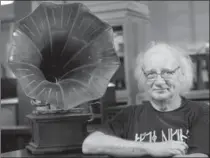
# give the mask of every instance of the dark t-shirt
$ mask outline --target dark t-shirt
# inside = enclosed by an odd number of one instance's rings
[[[110,120],[104,125],[99,129],[104,133],[117,136],[129,140],[133,140],[139,142],[159,142],[171,140],[176,140],[183,141],[187,143],[189,147],[187,154],[194,153],[200,153],[209,154],[209,106],[200,102],[190,101],[186,99],[182,98],[182,105],[177,109],[173,111],[166,112],[162,112],[155,110],[149,102],[145,103],[141,105],[129,106],[124,109],[111,120]]]

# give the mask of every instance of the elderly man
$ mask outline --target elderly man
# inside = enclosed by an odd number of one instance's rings
[[[188,55],[180,49],[178,49],[167,44],[162,43],[151,46],[143,55],[140,54],[137,59],[137,65],[135,75],[140,87],[144,87],[148,97],[150,100],[142,105],[135,105],[129,106],[121,111],[115,118],[109,121],[99,130],[91,134],[84,140],[82,148],[83,152],[89,154],[107,154],[116,157],[198,157],[208,157],[209,151],[209,107],[204,104],[188,100],[183,97],[183,93],[190,89],[193,81],[193,71],[191,61]]]

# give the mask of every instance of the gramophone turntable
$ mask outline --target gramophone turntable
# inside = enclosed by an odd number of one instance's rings
[[[11,46],[9,59],[8,63],[18,80],[24,92],[31,100],[33,105],[37,106],[37,109],[27,116],[30,122],[32,133],[32,137],[31,142],[25,147],[34,154],[38,154],[60,152],[81,148],[81,145],[87,133],[86,127],[87,121],[93,115],[88,110],[80,105],[98,99],[104,95],[110,80],[118,68],[120,63],[114,47],[112,27],[107,23],[97,17],[84,5],[80,3],[62,4],[56,4],[49,2],[43,2],[30,14],[17,22],[15,27],[10,45]],[[38,110],[41,106],[45,110]]]

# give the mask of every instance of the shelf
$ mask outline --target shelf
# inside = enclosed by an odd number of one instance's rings
[[[2,126],[1,128],[1,132],[4,134],[16,134],[14,135],[21,134],[30,134],[31,132],[31,127],[29,126],[24,125],[20,126]]]
[[[94,118],[101,118],[102,116],[102,114],[93,114],[94,116]]]
[[[120,110],[129,106],[130,105],[121,105],[113,107],[109,107],[105,110],[109,110],[107,111],[112,110]]]
[[[209,100],[209,90],[207,89],[205,90],[195,90],[185,93],[185,97],[189,99],[198,100]]]
[[[1,99],[1,105],[14,104],[18,104],[18,98],[10,98],[6,99]]]

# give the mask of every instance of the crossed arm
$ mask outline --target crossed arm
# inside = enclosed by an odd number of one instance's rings
[[[178,157],[208,157],[207,155],[200,153],[195,153],[187,155],[185,154],[188,147],[184,142],[174,141],[163,142],[155,143],[141,143],[133,141],[131,141],[123,139],[113,136],[107,135],[101,132],[94,132],[85,139],[83,143],[82,148],[83,153],[88,154],[105,154],[117,157],[140,157],[146,155],[148,155],[156,157],[165,157],[169,156]]]

